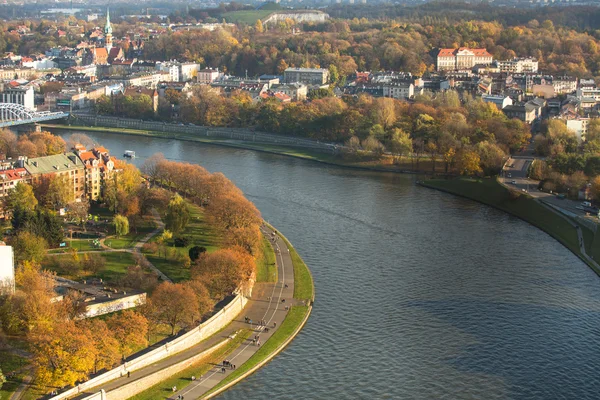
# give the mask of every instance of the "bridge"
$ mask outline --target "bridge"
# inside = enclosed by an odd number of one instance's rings
[[[22,105],[13,103],[0,103],[0,128],[9,127],[18,125],[29,124],[46,121],[69,117],[69,113],[59,112],[50,112],[48,111],[38,112],[27,108]]]

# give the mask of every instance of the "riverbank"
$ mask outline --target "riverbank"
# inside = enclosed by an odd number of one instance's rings
[[[426,159],[420,159],[418,170],[414,168],[413,161],[408,157],[402,157],[398,163],[393,162],[391,156],[386,156],[385,161],[361,161],[351,162],[344,160],[341,156],[311,150],[306,148],[277,145],[228,139],[210,136],[202,136],[179,133],[137,129],[93,126],[46,124],[39,124],[44,129],[54,130],[81,131],[120,134],[178,140],[245,149],[291,157],[314,161],[324,164],[346,168],[379,172],[388,172],[412,174],[429,174],[433,172],[433,166],[431,161]],[[445,174],[442,161],[438,160],[434,171],[438,174]]]
[[[586,258],[580,249],[578,233],[573,221],[569,222],[566,216],[561,216],[526,194],[510,191],[494,179],[481,179],[457,178],[455,179],[432,179],[419,182],[420,185],[470,199],[496,208],[519,218],[535,226],[548,234],[558,241],[582,260],[595,272],[600,276],[600,270]],[[595,233],[581,225],[583,237],[595,242]]]
[[[285,349],[300,332],[308,320],[312,311],[315,293],[312,275],[308,267],[284,235],[276,231],[278,236],[283,240],[288,247],[292,261],[294,272],[294,298],[296,305],[292,306],[281,325],[277,330],[261,347],[255,354],[231,374],[201,398],[209,399],[230,388],[252,374],[272,360],[275,356]],[[267,224],[270,228],[275,231],[271,225]]]

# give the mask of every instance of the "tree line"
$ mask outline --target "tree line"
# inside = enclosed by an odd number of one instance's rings
[[[212,252],[197,246],[190,248],[190,264],[181,263],[180,268],[190,268],[191,280],[177,283],[161,282],[148,271],[148,260],[138,255],[119,282],[111,282],[119,288],[143,290],[149,292],[145,306],[103,318],[82,319],[86,309],[84,296],[76,292],[68,292],[61,301],[56,301],[55,274],[42,267],[48,247],[55,247],[64,237],[63,222],[53,207],[48,207],[36,197],[36,188],[21,182],[4,202],[14,228],[7,240],[13,245],[16,256],[16,293],[0,298],[0,323],[5,337],[18,338],[27,343],[35,370],[35,383],[49,392],[88,379],[90,375],[116,366],[125,358],[147,346],[152,335],[160,334],[167,326],[169,335],[196,325],[211,313],[215,304],[238,290],[245,290],[255,277],[255,259],[260,256],[260,213],[227,178],[220,174],[211,174],[199,166],[169,161],[159,155],[149,158],[143,168],[153,186],[144,184],[140,171],[130,164],[118,164],[119,173],[106,182],[101,202],[115,214],[115,219],[123,219],[134,228],[153,209],[157,210],[167,225],[160,239],[175,240],[183,234],[190,219],[189,201],[202,207],[207,219],[223,240],[218,249]],[[57,259],[57,269],[76,273],[82,269],[93,275],[106,266],[101,255],[79,254],[74,250],[68,257]],[[76,141],[86,141],[85,137],[75,137]],[[87,220],[87,207],[81,219]],[[11,147],[7,151],[19,151]]]

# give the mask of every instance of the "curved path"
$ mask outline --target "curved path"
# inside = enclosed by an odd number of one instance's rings
[[[259,337],[261,343],[266,342],[281,325],[287,314],[289,307],[295,304],[293,297],[294,285],[293,265],[289,250],[286,244],[279,235],[272,236],[270,228],[262,227],[263,235],[271,238],[271,242],[276,253],[276,261],[278,273],[278,280],[275,284],[271,284],[271,290],[261,293],[262,299],[252,296],[253,301],[262,303],[260,307],[255,306],[255,310],[258,314],[257,320],[264,320],[269,329],[266,333],[263,326],[253,326],[254,334],[228,356],[227,360],[237,367],[243,364],[261,348],[252,342],[255,335]],[[172,395],[169,399],[176,400],[180,394],[189,399],[198,399],[217,385],[234,371],[227,368],[222,372],[223,364],[215,366],[203,376],[179,392]],[[255,317],[249,316],[253,321]]]
[[[279,250],[276,259],[278,274],[278,281],[274,283],[259,283],[255,284],[252,295],[242,313],[221,331],[200,343],[184,351],[139,370],[130,373],[130,377],[124,376],[108,383],[86,391],[74,399],[82,399],[103,389],[108,393],[111,391],[192,357],[212,347],[242,329],[251,328],[255,330],[254,335],[260,335],[260,341],[265,342],[281,324],[288,312],[285,307],[294,305],[293,296],[293,264],[287,246],[278,235],[271,239],[275,251]],[[186,399],[199,398],[231,373],[229,369],[224,373],[220,372],[222,365],[218,365],[207,374],[170,397],[175,400],[182,393]],[[251,337],[243,343],[228,357],[231,362],[239,366],[258,350],[258,346],[252,345]],[[262,332],[263,327],[246,323],[243,317],[247,317],[253,321],[266,320],[270,326],[268,333]],[[272,237],[267,229],[263,227],[263,231],[267,236]],[[277,323],[277,328],[273,329],[273,323]],[[280,302],[285,299],[285,303]]]

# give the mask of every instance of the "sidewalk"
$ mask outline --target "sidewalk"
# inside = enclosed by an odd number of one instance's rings
[[[260,340],[263,344],[276,329],[271,329],[276,321],[278,328],[287,314],[286,305],[293,306],[293,264],[284,242],[278,236],[274,248],[280,247],[282,251],[276,257],[279,281],[275,283],[257,283],[254,288],[253,294],[242,313],[223,330],[189,349],[137,371],[131,372],[130,377],[122,377],[82,393],[74,399],[82,399],[103,389],[108,393],[115,389],[189,358],[212,347],[224,339],[244,328],[253,328],[256,333],[252,336],[260,334]],[[173,398],[180,394],[193,398],[198,397],[214,386],[229,374],[230,370],[225,373],[216,373],[214,369],[199,380],[177,393]],[[227,358],[238,367],[260,348],[251,344],[251,339],[244,343]],[[261,334],[262,328],[245,322],[244,317],[247,317],[253,321],[266,320],[271,332]],[[280,301],[286,299],[285,304]],[[285,283],[289,284],[287,289]]]
[[[260,336],[260,343],[265,343],[281,325],[288,312],[285,307],[294,305],[293,295],[294,285],[293,265],[289,251],[285,243],[280,237],[276,235],[276,240],[271,242],[276,252],[276,258],[278,269],[278,282],[272,288],[271,293],[264,293],[262,303],[262,307],[257,307],[259,318],[266,321],[269,332],[265,332],[263,327],[254,328],[255,333],[231,354],[226,359],[237,367],[243,364],[261,348],[251,342],[255,334]],[[177,396],[181,395],[189,399],[196,399],[201,397],[233,372],[229,367],[222,372],[223,364],[215,366],[203,376],[182,390],[172,395],[169,399],[177,400]],[[264,230],[265,236],[270,237],[269,231]],[[285,303],[281,301],[285,299]]]

